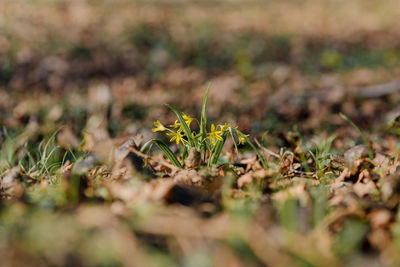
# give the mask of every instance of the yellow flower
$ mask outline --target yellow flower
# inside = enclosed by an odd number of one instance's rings
[[[183,112],[182,116],[188,126],[190,127],[190,125],[193,120],[194,119],[188,116],[184,113]]]
[[[238,139],[241,144],[245,144],[246,142],[246,138],[243,136],[238,136]]]
[[[190,125],[193,120],[194,119],[188,116],[184,113],[182,113],[182,116],[189,128],[190,126]],[[179,128],[178,132],[179,131],[183,130],[183,129],[180,122],[177,121],[179,120],[175,120],[174,124],[172,125],[170,125],[170,127],[177,128]]]
[[[245,135],[241,133],[238,133],[238,139],[240,144],[245,144],[247,139],[246,137],[249,135]]]
[[[175,120],[174,124],[172,125],[170,125],[170,127],[177,128],[181,127],[180,126],[180,122],[179,124],[178,120]]]
[[[225,125],[217,125],[220,127],[221,131],[223,131],[229,128],[231,125],[227,123],[223,124]]]
[[[165,126],[161,124],[162,123],[158,120],[154,122],[155,129],[154,127],[152,130],[153,132],[164,131],[168,128],[165,128]]]
[[[214,124],[211,125],[211,130],[209,134],[208,132],[208,136],[207,138],[211,139],[212,142],[215,147],[216,140],[224,141],[223,140],[223,139],[220,135],[222,131],[220,130],[216,130],[216,128]]]
[[[180,131],[176,132],[171,131],[173,132],[171,133],[167,133],[168,136],[172,136],[172,139],[171,137],[170,142],[173,142],[175,139],[177,145],[178,144],[180,143],[178,142],[182,142],[182,138],[183,136],[181,132]]]

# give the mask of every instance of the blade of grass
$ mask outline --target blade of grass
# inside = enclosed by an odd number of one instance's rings
[[[141,148],[140,147],[140,152],[144,153],[144,152],[147,148],[148,147],[152,144],[154,139],[152,139],[143,144]]]
[[[160,140],[156,139],[152,139],[144,144],[140,150],[140,152],[143,152],[149,144],[153,143],[154,144],[158,147],[171,162],[175,167],[182,168],[182,164],[180,163],[178,159],[175,155],[169,148],[165,143]]]
[[[209,83],[205,93],[203,101],[201,114],[200,129],[200,133],[201,139],[200,143],[202,144],[204,153],[203,152],[204,159],[203,157],[204,162],[206,160],[207,144],[207,132],[206,128],[207,124],[207,117],[206,108],[208,100],[208,95],[211,84],[212,83]]]
[[[187,146],[184,146],[182,154],[182,162],[186,161],[185,160],[188,156],[188,150]]]
[[[374,158],[373,154],[373,150],[369,143],[367,138],[366,136],[361,130],[349,117],[342,113],[339,113],[339,116],[346,121],[357,130],[361,137],[365,145],[367,146],[368,150],[368,155],[371,160]]]
[[[314,154],[311,150],[307,151],[309,152],[315,163],[317,171],[319,168],[319,160],[316,154]]]
[[[177,116],[183,128],[185,134],[188,139],[188,140],[190,147],[195,147],[195,143],[190,129],[188,125],[186,123],[182,116],[181,112],[175,107],[171,105],[167,105]]]
[[[234,128],[230,127],[229,126],[229,131],[233,141],[235,149],[235,151],[238,155],[238,145],[236,140],[237,138],[237,134],[234,130]]]
[[[208,95],[211,84],[212,83],[209,83],[204,96],[202,107],[201,117],[200,126],[200,133],[203,141],[206,137],[207,131],[206,132],[207,119],[206,108],[208,99]]]
[[[268,165],[264,157],[261,155],[256,147],[246,135],[246,141],[254,151],[257,155],[264,169],[267,169],[268,167]]]

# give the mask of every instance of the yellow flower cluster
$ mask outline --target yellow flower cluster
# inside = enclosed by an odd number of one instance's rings
[[[168,126],[171,128],[165,126],[158,120],[154,122],[154,128],[151,130],[154,132],[159,132],[168,131],[167,135],[171,137],[170,142],[176,141],[176,144],[183,143],[185,139],[183,139],[184,134],[183,127],[179,121],[175,120],[174,124]],[[226,130],[232,125],[226,123],[223,125],[219,125],[216,127],[213,123],[211,126],[210,132],[207,133],[207,137],[211,142],[214,147],[216,144],[217,140],[223,141],[222,133]],[[182,112],[182,117],[189,128],[194,119]],[[244,144],[246,140],[245,136],[238,135],[239,143]],[[200,134],[196,135],[192,133],[193,137],[196,138],[200,136]],[[175,131],[169,128],[178,129]]]
[[[159,132],[168,131],[170,132],[166,135],[173,137],[170,139],[170,143],[171,142],[175,141],[178,145],[181,141],[183,144],[183,126],[176,120],[173,125],[169,126],[178,130],[176,131],[166,127],[158,120],[154,122],[154,126],[156,126],[151,130],[154,132]],[[185,121],[189,128],[191,126],[190,125],[194,119],[188,116],[184,113],[182,113],[182,116]]]

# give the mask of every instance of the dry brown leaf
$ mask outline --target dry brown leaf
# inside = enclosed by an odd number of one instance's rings
[[[67,126],[63,128],[62,128],[58,134],[57,135],[57,144],[66,149],[72,149],[77,148],[79,144],[79,140],[74,133],[71,128],[72,127]]]
[[[290,187],[284,190],[280,190],[279,192],[275,193],[272,195],[272,199],[281,202],[283,202],[289,199],[297,199],[302,203],[300,204],[305,205],[311,201],[310,197],[307,191],[307,184],[305,183],[300,183],[298,184]]]
[[[368,155],[368,149],[366,145],[359,145],[347,150],[344,154],[344,159],[345,167],[349,169],[351,175],[355,175],[357,173],[358,169],[358,168],[363,161],[363,159],[367,157]]]
[[[377,189],[375,183],[371,181],[370,181],[366,183],[357,183],[353,185],[353,189],[356,194],[361,198],[372,193]]]
[[[377,228],[379,229],[373,229],[367,236],[367,238],[371,245],[375,248],[382,251],[390,246],[392,240],[391,236],[389,232],[381,228]]]
[[[238,187],[241,188],[246,185],[252,183],[253,180],[256,179],[258,180],[266,178],[270,173],[268,172],[264,169],[259,169],[261,170],[254,171],[250,171],[247,173],[241,176],[237,181]]]
[[[381,228],[388,227],[392,219],[392,214],[389,210],[383,209],[378,209],[380,210],[375,210],[371,212],[368,216],[370,220],[372,228]]]
[[[204,177],[200,176],[196,171],[192,170],[179,170],[181,171],[177,171],[172,177],[174,182],[189,185],[201,185],[204,179]]]

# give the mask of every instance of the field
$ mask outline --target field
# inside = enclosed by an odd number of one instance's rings
[[[400,105],[400,11],[397,0],[380,0],[182,1],[79,0],[73,1],[21,1],[3,0],[0,6],[0,266],[157,266],[214,267],[237,266],[400,266],[400,261]]]

